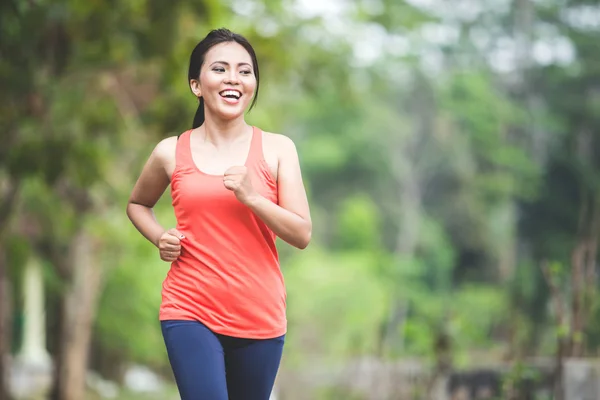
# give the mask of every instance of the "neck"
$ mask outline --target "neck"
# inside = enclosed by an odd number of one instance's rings
[[[205,139],[216,146],[223,145],[228,145],[247,135],[250,127],[246,122],[243,117],[237,118],[233,120],[218,120],[207,115],[204,124],[199,129],[204,131]]]

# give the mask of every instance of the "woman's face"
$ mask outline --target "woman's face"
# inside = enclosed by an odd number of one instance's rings
[[[236,42],[228,42],[215,45],[206,53],[200,73],[199,84],[192,83],[192,88],[197,95],[201,95],[205,101],[206,112],[220,119],[234,119],[243,115],[253,97],[257,84],[253,69],[252,59],[246,49]]]

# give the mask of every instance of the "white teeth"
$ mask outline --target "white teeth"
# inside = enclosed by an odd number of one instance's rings
[[[241,97],[240,93],[236,91],[232,90],[226,90],[221,93],[222,96],[235,96],[237,98]]]

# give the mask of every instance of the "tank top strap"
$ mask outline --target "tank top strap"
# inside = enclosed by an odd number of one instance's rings
[[[193,161],[191,157],[190,138],[192,130],[187,130],[181,134],[178,138],[176,146],[176,164],[175,168],[179,168],[185,166],[193,165]]]
[[[248,157],[248,162],[254,163],[259,162],[264,159],[263,150],[263,131],[257,127],[253,126],[253,135],[251,141],[250,149]]]

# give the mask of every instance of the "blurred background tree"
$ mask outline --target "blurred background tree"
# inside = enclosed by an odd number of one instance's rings
[[[329,371],[360,360],[416,360],[432,371],[463,368],[483,363],[512,363],[539,356],[596,357],[600,342],[597,260],[600,214],[598,150],[600,125],[600,5],[591,1],[502,1],[330,0],[234,0],[156,1],[7,0],[0,4],[0,346],[0,398],[9,399],[9,371],[18,361],[37,362],[25,337],[32,337],[38,278],[43,287],[44,336],[37,335],[55,366],[50,399],[79,400],[90,387],[88,370],[122,386],[131,365],[144,365],[169,381],[170,373],[157,321],[161,284],[168,267],[129,222],[124,211],[129,192],[152,148],[161,139],[190,128],[196,104],[185,81],[189,51],[210,29],[225,26],[246,36],[259,54],[262,81],[258,105],[247,117],[251,124],[292,137],[299,150],[314,221],[313,244],[302,253],[280,244],[282,266],[288,287],[289,333],[278,386],[281,398],[294,399],[306,371]],[[158,204],[157,217],[167,226],[175,224],[168,194]],[[307,399],[319,396],[305,389]]]

